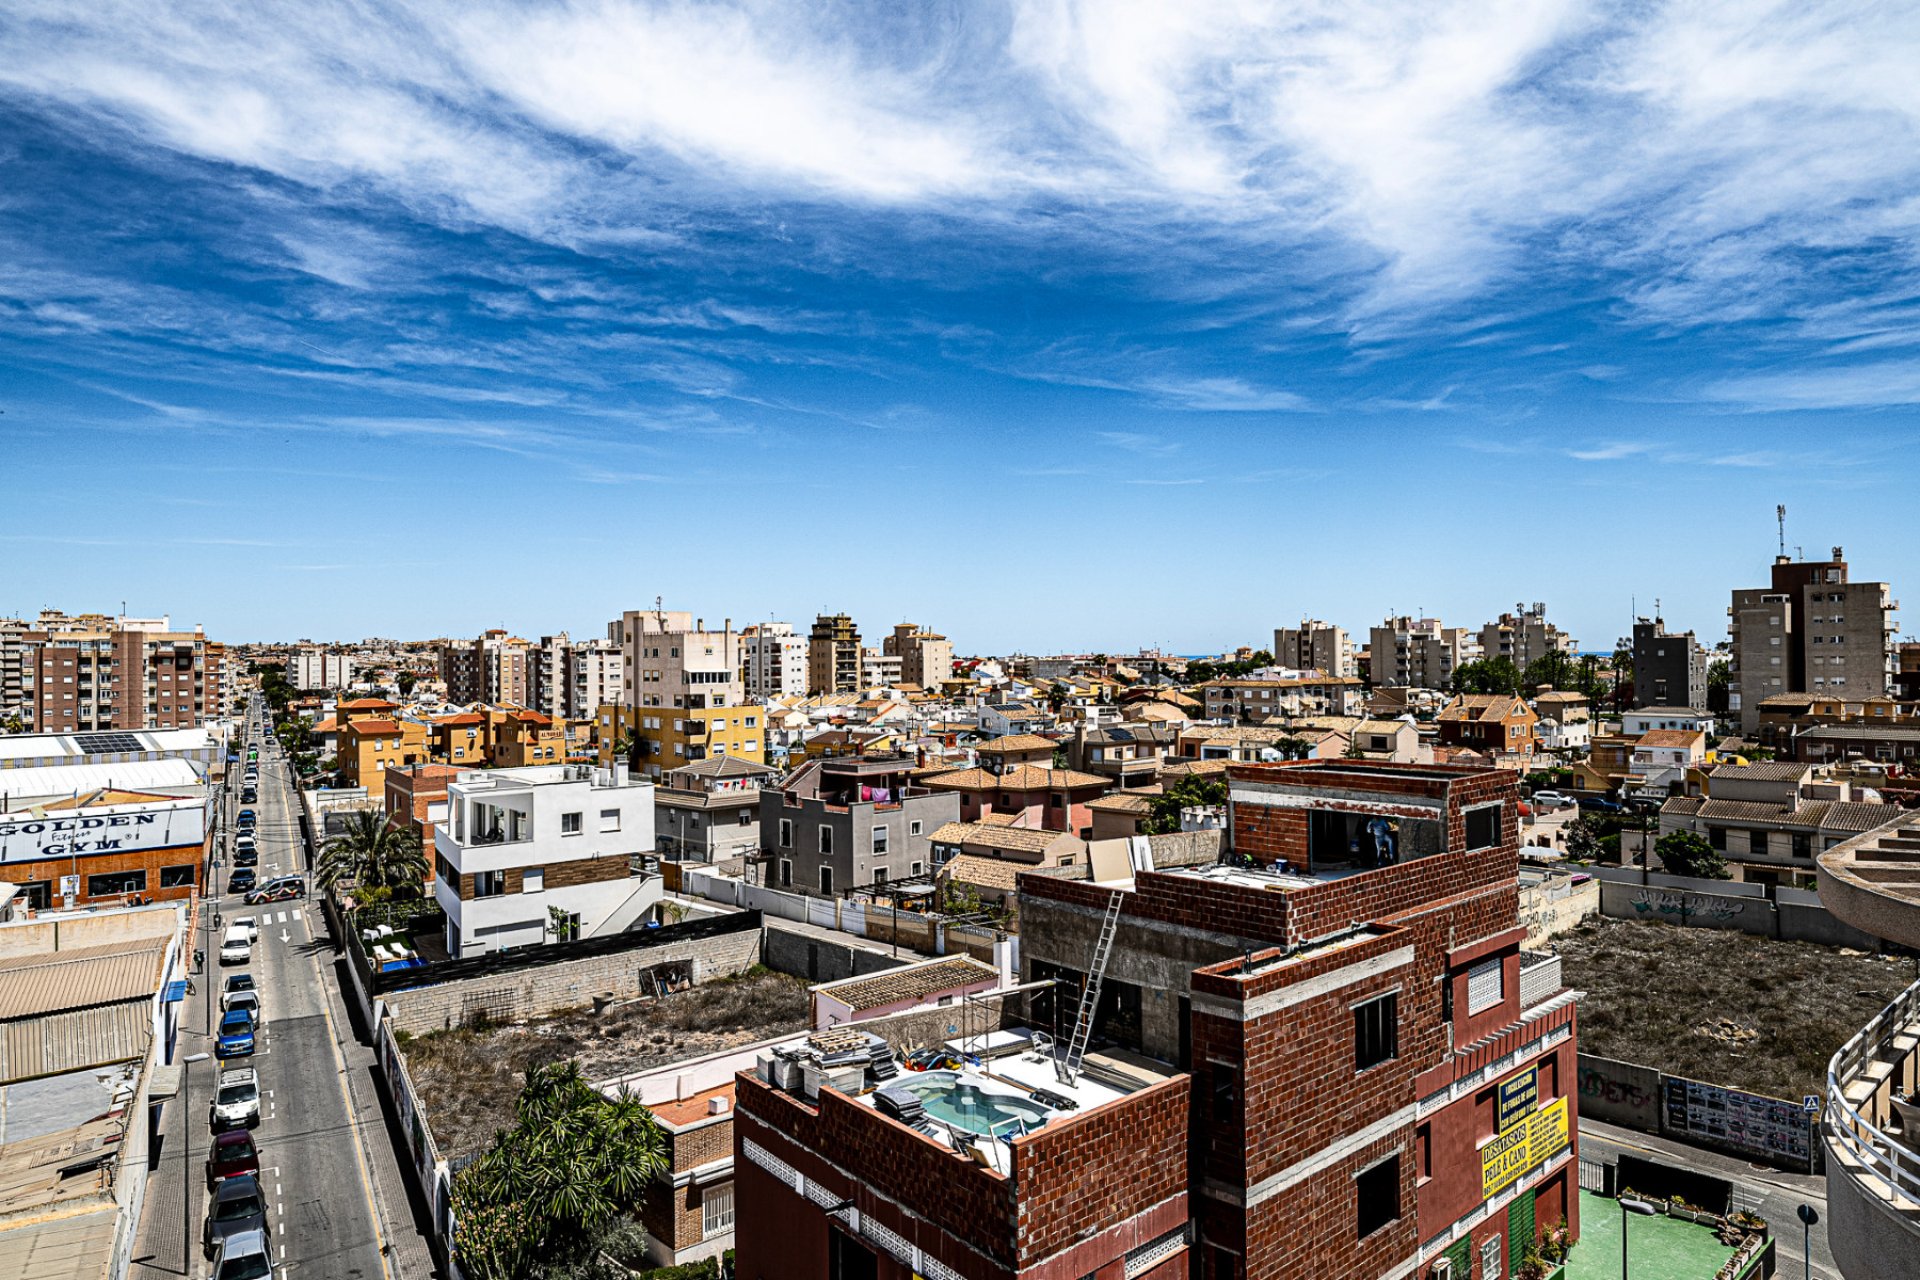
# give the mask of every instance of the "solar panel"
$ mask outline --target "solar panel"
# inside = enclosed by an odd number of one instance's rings
[[[127,732],[93,732],[73,735],[75,743],[87,754],[104,754],[124,752],[137,752],[143,748],[137,735]]]

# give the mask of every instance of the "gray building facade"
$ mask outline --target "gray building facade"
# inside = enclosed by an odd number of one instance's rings
[[[1632,636],[1634,703],[1635,708],[1655,706],[1706,709],[1708,655],[1692,631],[1670,633],[1661,617],[1635,619]]]
[[[929,791],[910,782],[915,763],[907,757],[847,757],[812,761],[796,770],[778,790],[762,790],[759,821],[767,885],[822,896],[839,896],[851,890],[922,879],[932,873],[930,834],[961,815],[958,793]]]

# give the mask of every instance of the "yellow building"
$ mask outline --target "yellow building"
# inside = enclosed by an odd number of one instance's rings
[[[386,769],[429,761],[432,749],[428,725],[420,720],[367,715],[356,718],[340,726],[337,737],[336,766],[347,787],[367,787],[370,792],[384,794],[383,774]]]
[[[766,708],[757,704],[689,709],[644,707],[636,708],[608,704],[600,706],[598,720],[598,758],[603,765],[612,762],[614,748],[631,735],[635,742],[634,761],[638,769],[654,779],[682,765],[722,755],[757,764],[765,764]]]
[[[500,768],[512,768],[563,763],[567,760],[567,743],[563,725],[543,713],[517,708],[490,708],[487,713],[491,731],[489,765]]]

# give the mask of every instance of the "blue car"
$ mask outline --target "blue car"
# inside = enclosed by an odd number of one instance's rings
[[[229,1010],[223,1015],[219,1024],[215,1053],[218,1058],[227,1058],[250,1055],[255,1051],[255,1021],[251,1011],[242,1007]]]
[[[241,827],[249,827],[255,824],[255,811],[248,808],[240,810],[237,816],[237,825]]]

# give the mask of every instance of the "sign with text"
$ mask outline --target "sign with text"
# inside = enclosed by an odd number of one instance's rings
[[[45,812],[37,815],[17,814],[0,815],[0,863],[30,862],[42,858],[135,851],[205,844],[206,816],[202,800],[183,798],[179,803],[144,806],[136,810],[104,808]]]
[[[1503,1131],[1534,1110],[1538,1100],[1538,1067],[1533,1066],[1499,1084],[1496,1105],[1496,1132]]]
[[[1525,1114],[1521,1120],[1500,1131],[1495,1138],[1481,1148],[1483,1188],[1483,1199],[1490,1199],[1528,1171],[1551,1159],[1567,1148],[1570,1142],[1567,1099],[1563,1097],[1542,1109]]]

